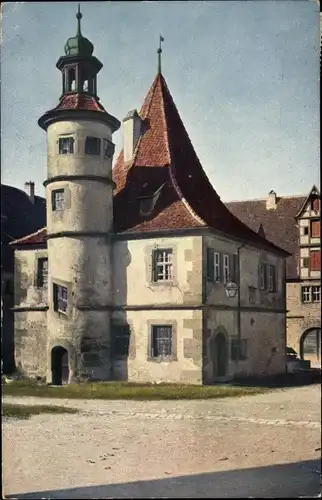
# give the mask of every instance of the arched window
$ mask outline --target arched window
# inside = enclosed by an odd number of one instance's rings
[[[65,87],[66,91],[75,91],[76,89],[76,75],[75,68],[69,68],[67,71],[67,75],[65,75]]]

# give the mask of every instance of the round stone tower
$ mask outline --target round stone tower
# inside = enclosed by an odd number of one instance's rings
[[[112,300],[111,235],[113,224],[113,197],[112,162],[114,151],[112,135],[120,126],[120,122],[104,110],[97,95],[97,75],[103,65],[93,54],[94,47],[90,41],[82,36],[80,23],[82,15],[78,8],[77,19],[77,35],[66,42],[64,56],[59,58],[56,66],[62,73],[62,93],[58,106],[44,114],[38,121],[40,127],[47,131],[48,155],[46,189],[47,211],[48,281],[48,306],[47,381],[56,384],[73,381],[79,377],[100,380],[110,379],[110,312]]]

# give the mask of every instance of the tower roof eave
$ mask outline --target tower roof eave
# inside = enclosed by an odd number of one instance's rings
[[[57,107],[44,113],[38,120],[38,124],[43,130],[47,131],[49,125],[58,121],[82,120],[97,121],[108,125],[112,132],[113,133],[119,129],[121,125],[120,121],[115,117],[111,115],[104,110],[100,110],[81,108],[61,108]]]

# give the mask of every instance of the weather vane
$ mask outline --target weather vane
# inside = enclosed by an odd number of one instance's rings
[[[158,55],[158,73],[161,74],[161,56],[162,50],[161,45],[163,41],[164,43],[164,39],[160,34],[159,41],[159,47],[157,51]]]

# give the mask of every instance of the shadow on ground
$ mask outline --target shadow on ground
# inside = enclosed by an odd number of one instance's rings
[[[292,373],[286,373],[273,375],[265,377],[265,376],[257,377],[259,378],[251,377],[239,378],[238,380],[234,381],[233,385],[238,386],[260,387],[275,388],[281,388],[296,387],[310,385],[321,384],[321,369],[315,368],[314,370],[313,368],[308,370],[300,372]]]
[[[6,496],[7,499],[77,499],[130,498],[218,498],[222,497],[231,498],[288,498],[304,496],[316,496],[320,491],[320,479],[321,463],[318,459],[294,463],[246,469],[207,473],[154,480],[141,481],[129,483],[113,484],[36,492]]]

